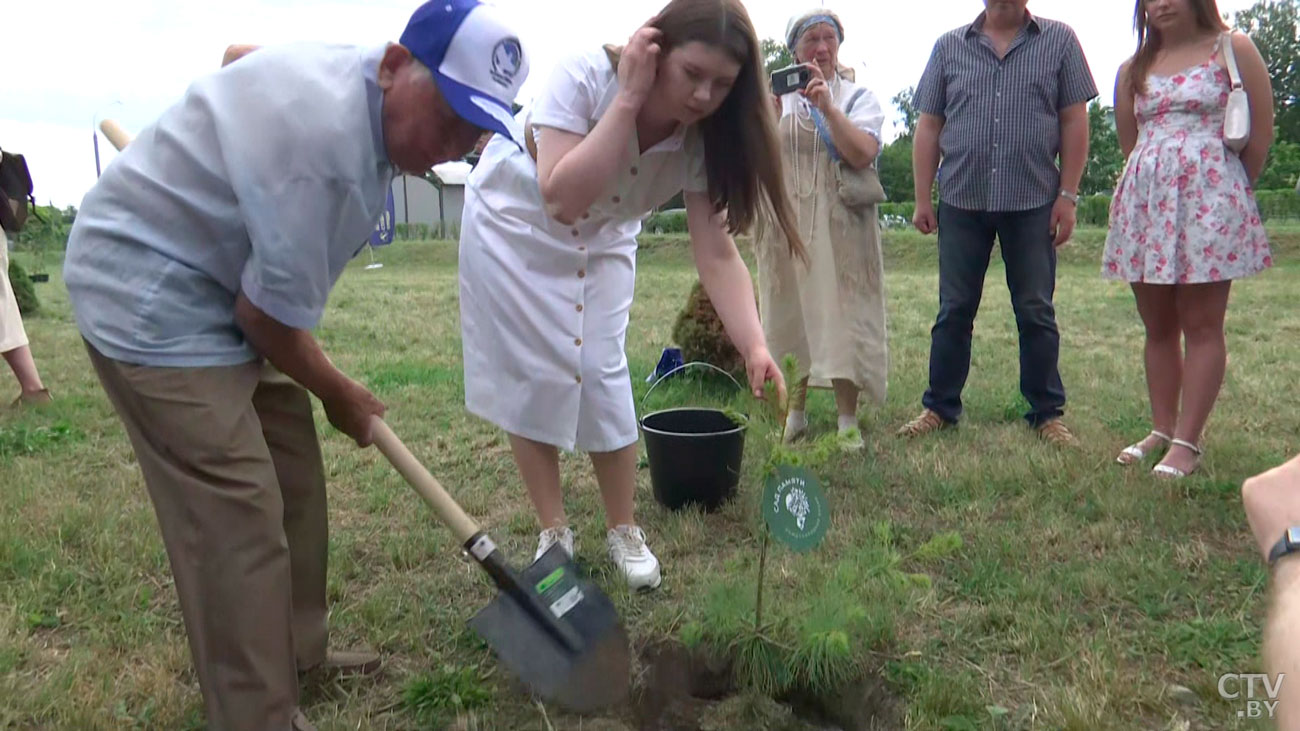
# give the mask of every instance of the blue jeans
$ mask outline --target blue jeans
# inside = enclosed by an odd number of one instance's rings
[[[1020,388],[1031,409],[1024,417],[1033,427],[1062,415],[1066,399],[1058,368],[1059,338],[1053,303],[1057,255],[1049,231],[1052,204],[1037,209],[1015,212],[988,212],[964,210],[940,203],[938,213],[940,308],[932,333],[929,388],[924,395],[922,404],[948,422],[957,423],[962,413],[961,394],[969,373],[973,324],[978,310],[995,235],[1000,242],[1011,299],[1019,331],[1020,355]]]

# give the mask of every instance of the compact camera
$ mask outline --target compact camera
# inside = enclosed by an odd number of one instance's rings
[[[773,93],[778,96],[791,93],[806,88],[812,77],[811,69],[803,65],[793,65],[788,67],[774,71],[771,75],[771,85]]]

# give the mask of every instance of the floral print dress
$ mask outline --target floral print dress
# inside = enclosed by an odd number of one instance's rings
[[[1156,284],[1183,284],[1225,281],[1255,274],[1272,265],[1271,252],[1244,165],[1223,143],[1222,132],[1229,87],[1227,71],[1214,60],[1171,76],[1148,76],[1147,90],[1134,99],[1139,130],[1137,141],[1117,185],[1110,213],[1110,226],[1102,264],[1102,276],[1107,279]]]

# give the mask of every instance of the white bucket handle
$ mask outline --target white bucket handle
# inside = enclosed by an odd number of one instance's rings
[[[710,363],[702,361],[692,361],[675,367],[656,380],[649,390],[644,394],[641,403],[641,411],[644,412],[645,408],[645,402],[658,385],[670,376],[677,372],[692,366],[700,365],[713,370],[726,376],[740,391],[745,391],[744,387],[728,372]]]

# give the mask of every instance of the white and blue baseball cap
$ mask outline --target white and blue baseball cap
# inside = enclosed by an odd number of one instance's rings
[[[530,70],[519,36],[510,28],[499,8],[474,0],[430,0],[415,11],[400,38],[401,44],[432,71],[440,92],[459,116],[478,127],[505,135],[517,144],[523,144],[523,132],[512,113],[512,105]]]

